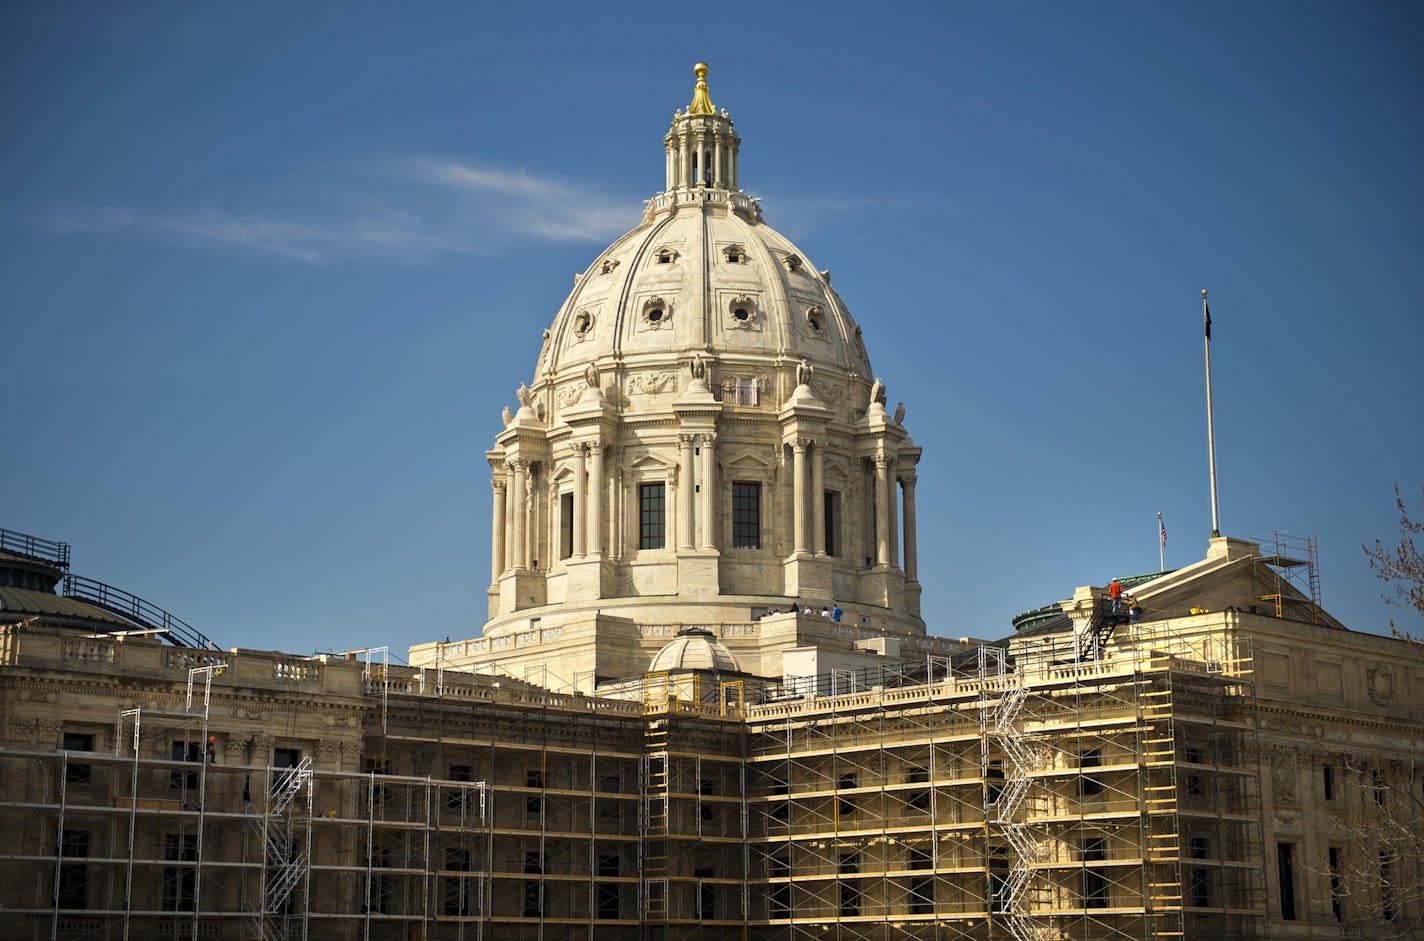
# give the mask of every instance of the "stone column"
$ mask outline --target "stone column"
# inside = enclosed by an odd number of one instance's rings
[[[596,441],[591,444],[588,489],[589,493],[587,550],[591,555],[599,556],[603,555],[603,517],[606,501],[603,468],[603,447],[601,442]]]
[[[812,550],[816,556],[824,556],[826,548],[826,528],[824,488],[824,455],[822,443],[817,441],[812,452],[811,483],[810,493],[812,517]]]
[[[892,458],[889,463],[886,499],[886,504],[888,508],[888,564],[893,567],[898,567],[899,561],[899,502],[897,498],[897,483],[895,473],[896,459]]]
[[[702,530],[701,549],[717,549],[717,539],[713,501],[715,468],[714,455],[716,435],[709,433],[700,436],[701,454],[701,465],[698,476]]]
[[[806,523],[805,514],[807,490],[805,452],[810,440],[798,437],[793,440],[793,521],[794,551],[799,554],[807,551],[806,538]]]
[[[514,538],[513,527],[517,509],[516,493],[513,474],[513,461],[506,461],[505,488],[505,536],[504,543],[505,549],[503,567],[503,572],[508,572],[515,567],[517,544]]]
[[[903,492],[904,568],[906,579],[915,580],[917,576],[917,541],[915,507],[915,487],[917,479],[913,473],[902,478],[901,484]]]
[[[587,463],[589,448],[588,444],[581,443],[574,445],[576,457],[574,468],[572,536],[572,556],[583,557],[586,553],[586,534],[585,529],[586,513]]]
[[[723,146],[720,141],[714,145],[715,159],[714,182],[719,185],[723,185],[723,162],[722,158],[723,150]]]
[[[694,521],[694,448],[697,436],[692,434],[681,434],[678,439],[681,447],[678,489],[678,550],[691,550],[695,548]]]
[[[506,482],[501,479],[493,479],[492,484],[493,497],[492,504],[492,538],[491,559],[492,583],[498,581],[505,568]]]
[[[514,548],[514,568],[519,571],[528,571],[530,561],[527,534],[527,528],[529,504],[528,493],[528,461],[516,459],[512,462],[514,497],[515,501],[513,534]]]
[[[876,524],[876,565],[889,565],[889,519],[891,508],[888,474],[888,459],[882,455],[874,457],[875,475]]]

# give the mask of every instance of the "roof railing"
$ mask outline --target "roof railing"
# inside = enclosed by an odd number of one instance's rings
[[[79,599],[164,634],[165,638],[176,645],[200,649],[220,650],[213,641],[190,625],[166,611],[126,591],[86,577],[69,574],[64,577],[63,592],[66,597]]]
[[[70,547],[67,543],[45,539],[31,535],[6,529],[0,529],[0,550],[50,563],[66,569],[70,562]]]

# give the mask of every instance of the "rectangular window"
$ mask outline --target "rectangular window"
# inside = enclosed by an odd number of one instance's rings
[[[523,901],[522,916],[528,918],[538,918],[543,916],[543,895],[540,883],[536,881],[526,881],[523,885]]]
[[[842,916],[852,917],[861,915],[862,893],[857,881],[844,881],[840,885],[840,898],[839,913]]]
[[[789,856],[785,850],[780,853],[774,853],[768,859],[768,878],[788,878],[791,873],[791,869]]]
[[[908,914],[932,914],[934,910],[934,879],[927,877],[917,877],[910,880],[908,888]]]
[[[1093,775],[1086,774],[1079,779],[1080,796],[1094,796],[1102,793],[1104,788],[1101,778]],[[1100,748],[1083,749],[1079,754],[1079,765],[1083,768],[1102,767],[1102,753]]]
[[[59,869],[57,907],[64,909],[86,909],[88,905],[88,868],[86,862],[60,862]],[[65,829],[60,836],[60,855],[64,858],[87,858],[90,854],[90,831]]]
[[[597,911],[599,919],[617,919],[621,917],[621,906],[619,885],[615,883],[597,883]]]
[[[452,788],[447,792],[446,803],[447,809],[459,811],[463,811],[467,809],[469,790],[462,788]],[[473,765],[449,765],[448,780],[453,782],[468,783],[473,782]]]
[[[836,812],[839,820],[853,820],[857,812],[856,801],[850,797],[838,797],[836,801]],[[841,774],[837,785],[838,789],[856,788],[858,784],[858,776],[854,772]]]
[[[196,889],[196,869],[192,867],[169,866],[164,868],[162,909],[166,911],[193,911]],[[165,859],[169,861],[194,862],[197,858],[197,835],[166,834],[165,839]]]
[[[1277,844],[1278,884],[1281,919],[1293,922],[1297,918],[1296,909],[1295,877],[1293,865],[1293,844],[1281,842]]]
[[[544,862],[543,855],[537,851],[531,852],[526,850],[524,857],[523,872],[527,874],[542,874],[544,870]]]
[[[733,547],[739,549],[757,549],[761,547],[760,536],[760,484],[752,482],[733,482],[732,487],[732,525]]]
[[[1083,906],[1090,909],[1099,908],[1107,908],[1109,904],[1109,886],[1105,869],[1095,868],[1084,868],[1082,875],[1083,897]]]
[[[1384,805],[1386,801],[1386,788],[1384,782],[1383,771],[1374,768],[1371,772],[1371,786],[1372,796],[1375,803],[1380,806]]]
[[[908,857],[907,868],[914,870],[926,870],[932,868],[932,854],[930,850],[916,849],[910,849]]]
[[[373,806],[383,806],[389,803],[392,796],[390,790],[382,783],[377,782],[376,776],[389,774],[389,768],[386,760],[382,758],[366,758],[364,765],[365,774],[372,776],[367,780],[368,793]]]
[[[444,877],[443,882],[442,914],[449,916],[469,916],[472,912],[472,881],[467,877]]]
[[[640,484],[639,489],[639,518],[640,526],[639,549],[663,549],[665,545],[665,482]]]
[[[733,396],[733,404],[741,406],[757,406],[759,402],[759,386],[756,378],[746,377],[738,377],[733,380],[732,392]]]
[[[172,761],[192,762],[201,764],[203,760],[203,753],[200,743],[196,741],[173,741],[171,744],[170,757]],[[170,788],[177,790],[187,789],[192,790],[197,789],[199,782],[199,775],[197,771],[175,771],[170,771]]]
[[[573,554],[574,526],[574,497],[572,493],[565,493],[560,495],[559,511],[560,525],[560,559],[570,558]]]
[[[791,888],[789,884],[782,883],[771,887],[768,896],[768,905],[770,918],[784,918],[789,917],[791,909]]]
[[[836,557],[839,550],[838,539],[840,520],[841,493],[833,491],[825,491],[823,495],[823,506],[825,526],[825,534],[824,551],[827,556]]]
[[[597,867],[597,875],[607,877],[616,877],[621,875],[621,859],[618,853],[599,853]]]
[[[858,852],[848,852],[840,854],[839,861],[839,872],[844,873],[859,873],[861,868],[860,855]]]
[[[1212,903],[1211,894],[1211,883],[1209,870],[1202,868],[1192,868],[1190,872],[1189,894],[1191,906],[1199,908],[1210,907]]]
[[[94,752],[94,735],[83,733],[63,733],[62,750],[68,752]],[[90,765],[83,763],[75,763],[72,758],[67,761],[65,771],[65,783],[70,784],[89,784],[92,779],[92,770]]]
[[[984,786],[985,794],[985,803],[990,805],[997,804],[1002,792],[1005,778],[1002,759],[991,759],[988,764]]]
[[[1335,798],[1335,777],[1333,765],[1327,764],[1323,766],[1323,787],[1324,799],[1332,802]]]
[[[706,921],[715,919],[715,903],[716,895],[714,886],[702,880],[697,886],[698,904],[698,916],[700,920]],[[695,879],[703,880],[714,878],[714,870],[706,868],[699,868],[694,870]]]

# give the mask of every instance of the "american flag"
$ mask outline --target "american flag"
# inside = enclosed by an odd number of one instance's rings
[[[1165,546],[1167,542],[1167,534],[1164,522],[1159,515],[1159,533],[1162,546]]]

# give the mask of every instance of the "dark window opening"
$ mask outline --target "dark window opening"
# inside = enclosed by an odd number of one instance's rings
[[[931,869],[933,866],[932,852],[928,850],[914,849],[910,849],[908,857],[907,868],[914,870],[922,870]]]
[[[1278,886],[1281,916],[1283,920],[1294,921],[1297,917],[1296,908],[1295,877],[1293,863],[1293,843],[1277,843]]]
[[[448,809],[462,811],[467,809],[468,790],[461,788],[452,790],[447,794],[446,805]],[[473,767],[469,765],[449,765],[448,780],[455,782],[468,783],[473,782]]]
[[[862,892],[858,883],[854,881],[840,883],[840,894],[839,915],[852,917],[861,915],[862,897]]]
[[[62,859],[87,858],[90,854],[91,835],[89,831],[65,829],[60,836],[60,857],[56,903],[60,909],[88,909],[88,897],[89,877],[87,863],[65,862]]]
[[[467,877],[445,877],[443,881],[442,902],[442,914],[449,916],[467,916],[472,914],[472,899],[473,891],[472,880]]]
[[[985,802],[990,805],[997,804],[1002,793],[1005,777],[1003,767],[1003,761],[999,759],[991,759],[987,767],[985,786]]]
[[[203,760],[203,751],[200,743],[196,741],[175,741],[171,743],[170,756],[171,760],[177,762],[188,762],[201,764]],[[170,771],[170,788],[177,790],[195,790],[199,783],[199,775],[197,771],[176,771]]]
[[[544,871],[544,858],[542,854],[536,851],[526,851],[524,855],[523,872],[527,874],[542,874]]]
[[[537,881],[526,881],[523,885],[523,899],[522,916],[530,918],[541,918],[544,914],[544,902],[541,884]]]
[[[365,772],[372,776],[368,782],[369,793],[373,806],[379,805],[384,806],[390,803],[392,796],[391,789],[384,784],[376,782],[376,777],[389,774],[390,770],[387,760],[383,758],[366,758],[365,763]]]
[[[927,877],[918,877],[911,880],[908,889],[909,895],[908,914],[932,914],[934,910],[934,879]]]
[[[1394,861],[1395,857],[1385,850],[1380,850],[1379,855],[1380,892],[1381,904],[1381,915],[1385,921],[1394,922],[1399,917],[1399,908],[1397,903],[1394,870]]]
[[[639,513],[640,529],[639,548],[644,550],[653,549],[663,549],[665,545],[665,484],[661,482],[640,484],[639,489]]]
[[[572,493],[565,493],[560,495],[560,559],[570,558],[573,554],[574,528],[574,497]]]
[[[1335,775],[1333,765],[1328,764],[1323,766],[1323,785],[1324,799],[1332,802],[1335,798]]]
[[[1082,876],[1083,894],[1083,904],[1085,908],[1107,908],[1109,904],[1109,885],[1105,870],[1098,868],[1088,868],[1083,870]]]
[[[1092,796],[1101,794],[1105,788],[1100,777],[1086,774],[1079,778],[1079,786],[1080,796]],[[1102,753],[1100,748],[1083,749],[1079,754],[1079,764],[1081,768],[1102,767]]]
[[[618,853],[599,853],[597,867],[597,875],[607,877],[616,877],[621,875],[621,859]]]
[[[196,891],[196,867],[164,867],[163,875],[162,906],[163,911],[194,911]],[[197,858],[197,835],[166,834],[165,839],[165,859],[171,861],[194,862]]]
[[[732,486],[732,513],[733,547],[740,549],[760,549],[760,483],[734,482]]]
[[[62,750],[69,752],[93,752],[95,738],[93,734],[79,733],[64,733],[63,737]],[[92,779],[92,769],[90,765],[68,761],[65,768],[65,783],[70,784],[89,784]]]
[[[859,852],[846,852],[840,854],[838,871],[842,873],[859,873],[861,870],[861,861]]]
[[[790,876],[791,872],[791,868],[789,856],[783,853],[771,854],[768,860],[768,878],[786,878]]]
[[[1189,888],[1190,904],[1194,907],[1203,908],[1212,906],[1211,879],[1209,870],[1202,868],[1192,868],[1190,872],[1190,883]]]
[[[621,917],[621,904],[619,886],[614,883],[597,883],[597,917],[601,919],[617,919]]]
[[[698,917],[702,920],[715,920],[716,896],[715,887],[705,882],[699,882],[697,889],[698,901]],[[700,880],[715,878],[715,872],[709,868],[696,868],[694,872],[694,877]]]
[[[769,915],[774,918],[784,918],[789,916],[791,909],[791,886],[784,883],[771,887],[768,896]]]
[[[823,505],[825,525],[825,535],[824,552],[829,556],[834,557],[838,555],[839,549],[838,538],[840,523],[840,508],[841,496],[839,492],[831,491],[824,491],[823,496]]]

